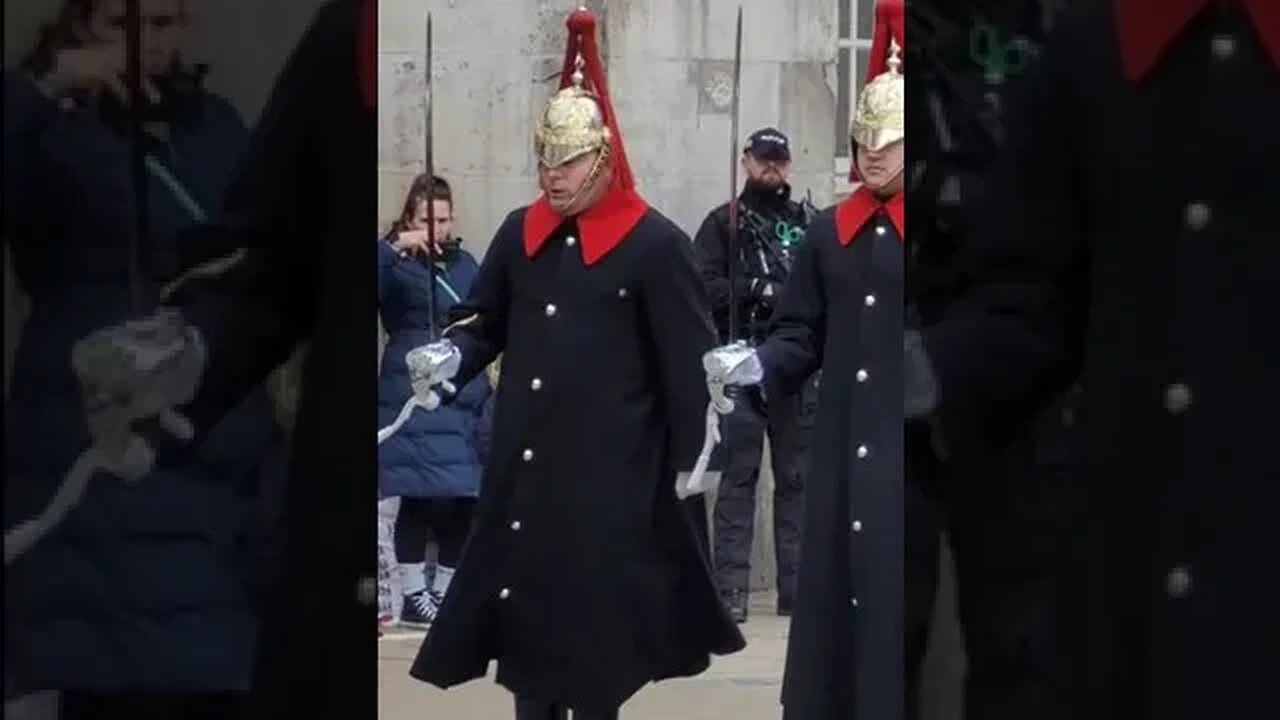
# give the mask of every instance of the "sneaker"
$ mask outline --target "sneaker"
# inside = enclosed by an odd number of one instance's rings
[[[404,596],[400,619],[400,625],[413,628],[426,629],[433,623],[438,613],[443,597],[434,591],[423,590]]]

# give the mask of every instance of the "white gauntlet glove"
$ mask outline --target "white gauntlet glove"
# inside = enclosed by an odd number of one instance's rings
[[[739,342],[713,349],[703,356],[703,363],[709,389],[717,411],[724,415],[732,412],[734,406],[733,401],[726,397],[723,389],[727,386],[748,386],[760,384],[764,378],[764,370],[756,350],[740,340]]]
[[[441,398],[438,388],[451,394],[457,391],[450,381],[457,375],[462,359],[460,351],[449,339],[443,339],[411,350],[406,355],[406,362],[413,391],[420,405],[429,410],[433,410],[439,406]]]
[[[763,381],[764,371],[756,351],[743,341],[709,350],[702,358],[710,397],[707,412],[703,447],[693,469],[688,472],[682,472],[677,475],[676,492],[680,499],[703,493],[719,485],[720,473],[708,469],[713,450],[720,442],[719,415],[727,415],[733,411],[735,402],[726,396],[725,389],[729,385],[737,386],[756,385]]]
[[[162,309],[150,317],[98,330],[73,345],[71,364],[81,385],[89,430],[95,450],[109,464],[114,460],[119,467],[107,467],[127,480],[135,480],[148,473],[153,459],[144,458],[146,446],[135,433],[135,423],[155,418],[165,432],[182,441],[190,440],[195,433],[191,423],[173,409],[193,400],[200,386],[206,364],[206,353],[198,332],[176,310]]]
[[[410,350],[405,357],[410,381],[413,393],[404,404],[395,421],[390,425],[377,431],[377,440],[379,444],[393,436],[408,419],[415,407],[421,407],[429,411],[435,410],[441,403],[440,390],[452,394],[457,390],[451,381],[459,371],[462,358],[460,350],[447,338]]]

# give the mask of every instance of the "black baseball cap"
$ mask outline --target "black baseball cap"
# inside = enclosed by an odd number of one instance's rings
[[[745,146],[744,151],[762,160],[776,160],[787,161],[791,159],[790,145],[787,136],[775,128],[768,127],[756,131],[749,136]]]

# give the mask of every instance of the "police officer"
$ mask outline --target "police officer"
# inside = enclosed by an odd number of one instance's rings
[[[774,526],[777,563],[778,615],[790,615],[800,548],[803,475],[816,406],[816,376],[796,395],[771,398],[767,412],[759,391],[745,391],[749,401],[736,403],[734,412],[723,419],[725,467],[715,505],[713,563],[720,592],[736,621],[745,622],[748,612],[748,576],[754,526],[756,488],[761,465],[764,435],[769,435],[774,477]],[[804,235],[810,213],[807,205],[793,201],[788,181],[791,159],[789,139],[775,128],[762,128],[749,136],[740,162],[747,178],[739,200],[739,242],[734,275],[739,314],[746,322],[746,338],[754,345],[763,339],[795,252]],[[722,343],[740,338],[730,338],[729,203],[724,203],[709,214],[694,238]]]

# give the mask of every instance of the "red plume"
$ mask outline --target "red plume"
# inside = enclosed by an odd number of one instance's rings
[[[887,71],[890,54],[890,40],[895,41],[900,48],[905,48],[905,16],[904,0],[878,0],[875,11],[875,27],[867,71],[866,82]]]
[[[567,88],[573,84],[572,77],[576,69],[576,60],[579,54],[583,59],[584,88],[597,96],[605,122],[610,131],[614,172],[612,184],[617,189],[630,190],[634,188],[634,180],[626,155],[620,131],[605,80],[604,70],[596,37],[597,20],[594,14],[585,9],[578,9],[570,15],[566,23],[569,33],[559,89]]]
[[[888,63],[891,53],[891,40],[896,42],[899,48],[905,48],[905,0],[878,0],[875,9],[875,26],[865,82],[869,83],[875,78],[888,70]],[[855,157],[851,158],[849,179],[852,183],[860,180],[857,170]]]

